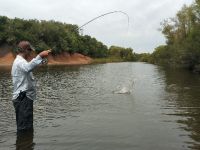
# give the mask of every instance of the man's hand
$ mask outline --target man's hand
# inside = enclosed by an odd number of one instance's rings
[[[51,49],[47,50],[45,50],[39,53],[39,56],[43,58],[48,56],[48,55],[51,51]]]

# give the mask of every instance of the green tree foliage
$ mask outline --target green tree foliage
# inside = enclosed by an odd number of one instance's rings
[[[79,48],[78,48],[80,53],[82,53],[86,55],[88,55],[92,57],[97,58],[106,57],[108,52],[107,46],[102,43],[98,41],[94,38],[89,37],[91,36],[86,35],[84,36],[82,36],[80,37],[80,41]]]
[[[191,69],[193,69],[198,68],[196,67],[200,65],[200,0],[196,0],[192,5],[188,6],[184,5],[181,10],[177,12],[176,17],[166,20],[162,23],[162,33],[165,35],[166,39],[166,45],[164,46],[160,46],[156,48],[151,57],[151,61],[155,63],[162,64],[162,63],[170,65],[176,65],[184,67]]]
[[[173,56],[173,53],[168,46],[164,45],[160,45],[162,46],[158,46],[152,54],[151,56],[152,58],[151,57],[151,62],[157,64],[170,64],[168,63],[172,64],[173,58],[172,60]]]
[[[149,53],[142,53],[140,54],[135,54],[136,56],[135,55],[136,59],[134,60],[138,61],[143,62],[151,62],[152,64],[151,58],[151,54]]]
[[[110,57],[112,57],[119,58],[125,61],[134,61],[136,60],[135,55],[133,52],[133,49],[129,48],[125,48],[116,46],[111,46],[108,51],[109,58]]]
[[[53,21],[54,20],[49,21],[41,20],[43,21],[33,20],[25,20],[17,18],[13,19],[10,19],[4,16],[0,16],[0,46],[4,45],[8,44],[6,45],[16,46],[19,41],[23,40],[27,40],[31,42],[35,47],[38,53],[39,51],[46,49],[51,48],[53,49],[53,53],[55,54],[63,52],[73,53],[77,52],[94,57],[106,57],[108,54],[108,50],[107,46],[93,38],[87,35],[82,37],[79,33],[78,26],[76,25],[69,24]]]

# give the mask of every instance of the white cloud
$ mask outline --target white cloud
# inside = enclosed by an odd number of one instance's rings
[[[81,25],[93,18],[97,16],[111,11],[120,10],[125,12],[129,15],[130,19],[130,23],[128,33],[127,32],[127,20],[125,15],[119,13],[117,14],[111,14],[93,22],[87,25],[84,29],[84,33],[94,37],[98,40],[109,46],[116,45],[126,47],[131,47],[137,52],[152,52],[154,48],[161,44],[164,44],[165,40],[163,35],[158,31],[161,22],[165,19],[170,17],[174,17],[177,11],[180,10],[183,4],[191,4],[193,0],[150,0],[72,0],[74,1],[68,0],[22,0],[18,1],[14,0],[0,0],[0,15],[4,15],[13,18],[15,17],[27,19],[50,20],[54,20],[74,24]]]

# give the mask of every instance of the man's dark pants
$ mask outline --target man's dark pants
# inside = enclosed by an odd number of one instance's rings
[[[33,101],[27,97],[25,92],[21,92],[16,100],[13,101],[13,103],[15,110],[16,116],[17,132],[21,132],[29,130],[33,130]]]

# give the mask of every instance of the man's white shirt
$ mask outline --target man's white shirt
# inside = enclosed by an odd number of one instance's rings
[[[17,56],[14,61],[12,67],[11,76],[12,74],[13,88],[13,95],[12,100],[14,100],[18,97],[20,92],[26,91],[26,95],[29,99],[34,100],[36,99],[36,85],[32,72],[33,69],[40,64],[41,64],[43,59],[42,59],[38,54],[36,58],[34,58],[29,62],[26,61],[22,56],[18,55]]]

